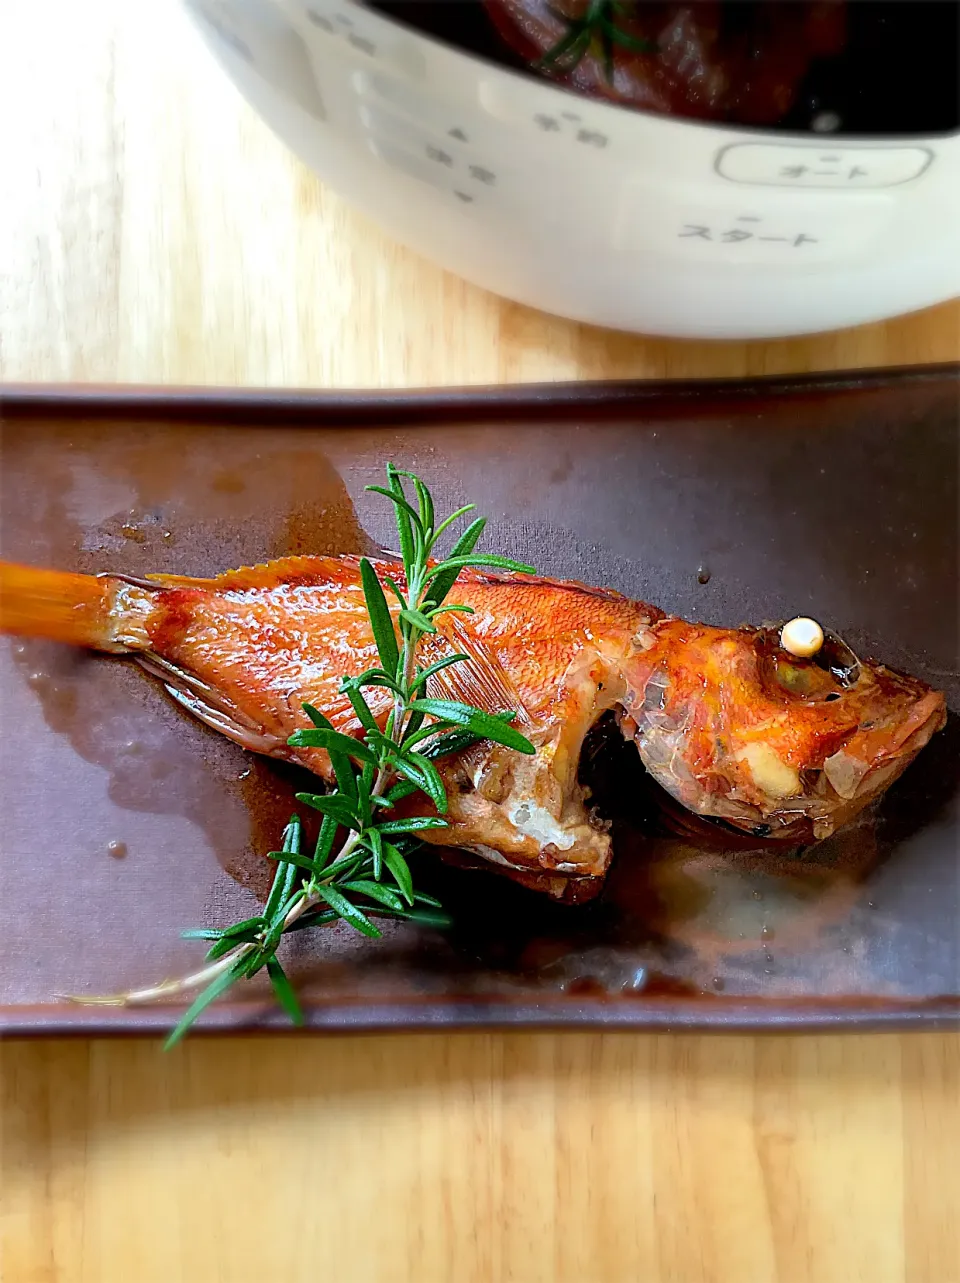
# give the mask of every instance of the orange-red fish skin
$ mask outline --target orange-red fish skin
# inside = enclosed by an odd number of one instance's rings
[[[683,807],[741,830],[799,842],[824,836],[876,797],[917,754],[945,719],[945,697],[915,679],[861,659],[854,680],[842,682],[814,660],[799,660],[781,651],[775,629],[719,629],[676,619],[611,591],[536,577],[472,571],[462,574],[448,599],[473,611],[441,616],[438,635],[423,640],[420,662],[460,652],[469,658],[432,678],[429,694],[465,700],[491,711],[512,710],[538,751],[532,759],[486,743],[441,764],[449,799],[449,829],[424,835],[431,841],[462,846],[505,873],[557,895],[601,877],[610,862],[610,836],[590,814],[576,775],[584,736],[604,711],[614,709],[625,737],[635,740],[646,769]],[[310,724],[302,704],[309,701],[347,734],[362,731],[340,681],[379,664],[355,557],[295,557],[202,580],[168,576],[148,580],[70,575],[0,565],[0,628],[136,654],[191,711],[251,749],[296,761],[330,780],[330,762],[323,750],[290,748],[289,734]],[[368,702],[382,724],[391,702],[385,689],[367,688]],[[396,563],[380,561],[376,573],[402,580]]]

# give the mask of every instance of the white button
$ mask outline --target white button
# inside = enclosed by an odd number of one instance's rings
[[[476,185],[470,182],[452,168],[435,162],[423,151],[416,152],[384,138],[370,137],[368,143],[369,150],[380,160],[397,170],[428,185],[447,191],[456,204],[470,207],[482,199],[481,193],[477,191]]]
[[[414,118],[436,119],[438,105],[435,99],[420,92],[411,89],[407,83],[392,77],[366,71],[356,71],[351,78],[351,82],[357,95],[364,100],[369,100],[392,107]]]
[[[418,170],[424,161],[430,166],[427,172],[441,180],[445,170],[455,184],[476,195],[498,187],[507,172],[501,164],[494,169],[488,159],[471,148],[462,139],[424,129],[421,125],[385,108],[367,102],[360,105],[359,112],[360,119],[372,141],[378,146],[382,143],[389,149],[397,148],[404,154],[416,158]]]
[[[421,155],[440,168],[468,173],[470,169],[484,168],[478,157],[468,152],[458,140],[426,131],[419,125],[389,111],[364,103],[359,110],[360,119],[369,135],[377,139],[393,143],[415,154]]]
[[[316,85],[306,47],[296,31],[275,8],[264,0],[247,0],[244,5],[230,6],[219,0],[186,0],[191,11],[206,24],[212,38],[252,67],[272,88],[293,101],[303,110],[320,121],[325,119],[324,107]]]
[[[894,186],[910,181],[923,173],[932,161],[934,155],[927,148],[912,146],[874,148],[745,143],[729,145],[719,152],[716,162],[717,172],[723,177],[739,183],[789,187],[855,190]]]
[[[548,144],[576,143],[580,155],[605,154],[614,143],[605,123],[574,97],[553,89],[544,94],[542,87],[522,85],[522,92],[517,92],[505,76],[497,80],[482,80],[479,89],[480,104],[491,116],[512,126],[524,126],[532,133],[547,140]]]
[[[412,124],[456,149],[477,146],[486,150],[503,149],[503,131],[498,127],[491,128],[487,121],[479,128],[475,104],[471,103],[462,113],[453,100],[427,94],[394,76],[365,71],[355,71],[351,77],[351,83],[360,101],[382,111],[389,111],[407,117]]]
[[[359,116],[366,130],[376,137],[381,137],[412,149],[420,149],[422,143],[427,137],[426,131],[413,122],[388,110],[365,103],[359,107]],[[432,142],[436,141],[431,134],[428,139]]]
[[[308,41],[333,37],[339,42],[345,53],[351,52],[395,68],[407,76],[422,78],[425,74],[425,60],[416,38],[376,15],[367,13],[348,0],[284,0],[286,8],[295,7],[304,23],[304,33]]]
[[[368,145],[373,154],[392,167],[420,180],[435,186],[449,186],[452,173],[444,173],[445,167],[436,165],[420,150],[414,150],[386,137],[380,136],[370,136],[368,140]]]

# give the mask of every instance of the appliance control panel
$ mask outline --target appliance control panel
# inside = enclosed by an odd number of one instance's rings
[[[511,196],[520,187],[518,165],[495,147],[496,139],[474,121],[462,120],[448,107],[442,111],[420,94],[390,77],[362,71],[353,73],[350,83],[359,104],[359,115],[369,150],[383,162],[413,177],[449,192],[456,201],[464,205],[511,204]]]
[[[417,35],[348,0],[186,0],[214,34],[278,90],[318,120],[324,119],[324,98],[339,105],[327,121],[343,138],[353,135],[371,158],[447,192],[457,204],[517,208],[539,203],[543,219],[551,175],[560,187],[572,164],[609,210],[631,204],[632,179],[643,174],[668,174],[678,190],[696,184],[702,197],[736,184],[796,190],[824,189],[852,195],[911,182],[930,168],[934,153],[924,146],[831,145],[828,139],[814,143],[734,142],[717,149],[715,132],[705,130],[695,146],[686,123],[646,117],[568,95],[479,64]],[[690,230],[677,236],[726,246],[750,242],[753,255],[781,243],[779,225],[766,240],[747,226],[714,227],[691,211]],[[797,248],[817,243],[813,234],[800,227],[792,238],[802,237]],[[531,171],[537,172],[539,185],[530,183]]]
[[[960,142],[891,142],[773,135],[632,112],[508,71],[431,40],[350,0],[185,0],[222,63],[264,119],[313,169],[398,238],[433,260],[488,289],[551,311],[621,328],[716,336],[748,330],[758,335],[816,330],[822,316],[844,325],[883,315],[890,305],[858,284],[882,265],[891,299],[925,302],[945,297],[957,273],[943,270],[960,227],[952,157],[960,157]]]

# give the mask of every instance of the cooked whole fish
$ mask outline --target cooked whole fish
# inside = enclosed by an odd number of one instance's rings
[[[612,591],[526,575],[464,571],[448,600],[472,606],[473,615],[450,613],[437,619],[440,632],[422,643],[423,663],[460,651],[470,658],[433,676],[429,695],[464,700],[492,712],[514,709],[518,726],[537,748],[531,757],[486,742],[438,763],[449,796],[448,829],[424,832],[425,841],[466,849],[516,880],[560,899],[577,900],[595,893],[611,859],[611,839],[576,777],[586,732],[611,709],[625,738],[635,743],[647,772],[690,812],[771,841],[809,842],[827,836],[883,792],[945,722],[945,696],[915,679],[855,657],[834,637],[814,659],[799,659],[783,650],[775,627],[726,629],[684,622]],[[119,654],[130,653],[191,713],[249,750],[298,763],[332,782],[331,764],[323,749],[289,747],[289,734],[310,724],[302,705],[311,702],[346,734],[362,732],[339,681],[377,663],[356,557],[291,557],[206,580],[160,575],[147,579],[69,574],[0,563],[0,631],[36,635]],[[367,694],[375,714],[386,719],[387,693],[372,687]],[[394,562],[379,561],[376,572],[401,578]]]

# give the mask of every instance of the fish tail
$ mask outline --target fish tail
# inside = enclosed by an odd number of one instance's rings
[[[128,648],[116,638],[112,611],[115,595],[115,583],[110,578],[41,569],[0,561],[0,632],[28,636],[42,637],[65,643],[105,650],[119,651]]]

